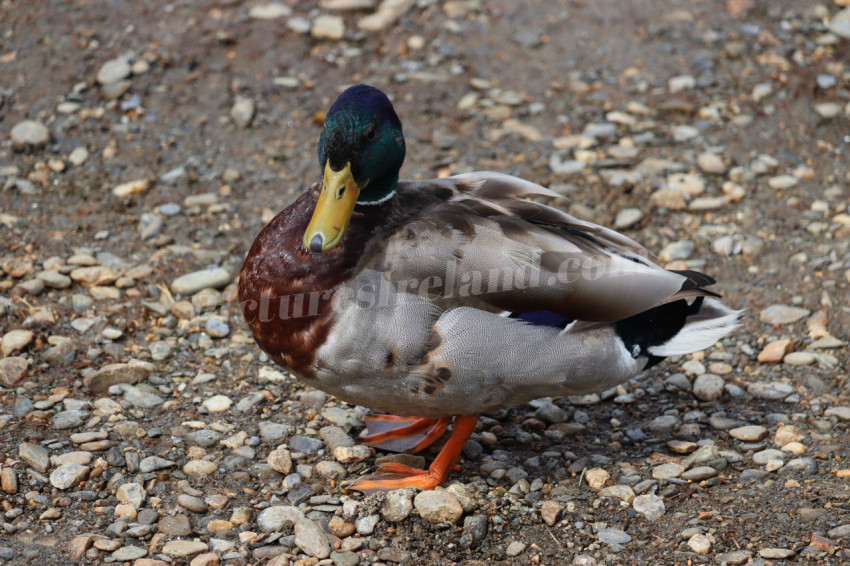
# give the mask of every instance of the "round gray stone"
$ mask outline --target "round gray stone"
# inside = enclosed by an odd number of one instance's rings
[[[42,446],[34,443],[25,442],[19,445],[19,458],[36,470],[43,473],[47,471],[50,463],[48,450]]]
[[[295,544],[308,555],[321,559],[327,558],[330,554],[330,546],[327,537],[320,527],[310,519],[302,518],[295,525]]]
[[[25,120],[16,124],[12,129],[10,133],[11,139],[14,145],[19,148],[31,148],[40,147],[46,144],[50,138],[50,134],[48,128],[42,123],[32,120]]]
[[[604,528],[597,531],[597,536],[600,541],[609,544],[624,544],[631,541],[631,537],[625,532],[621,530],[613,528]]]
[[[213,317],[207,320],[205,326],[205,330],[208,335],[214,338],[222,338],[228,336],[230,333],[230,327],[225,322],[218,318]]]
[[[386,498],[381,508],[381,513],[385,519],[391,522],[398,522],[407,518],[413,510],[410,491],[403,489],[387,492]]]
[[[846,7],[837,13],[828,24],[829,30],[834,34],[840,37],[850,39],[850,7]]]
[[[75,428],[83,425],[90,415],[87,411],[77,410],[70,410],[60,412],[54,415],[53,420],[53,428],[61,430]]]
[[[265,533],[276,532],[282,530],[287,523],[292,524],[296,524],[304,518],[304,513],[296,507],[290,506],[274,506],[268,508],[261,512],[257,519],[257,526]]]
[[[223,287],[231,282],[232,278],[229,272],[222,268],[212,268],[190,273],[177,278],[172,282],[171,287],[172,292],[176,294],[189,295],[206,288],[219,288]]]
[[[644,494],[635,497],[632,503],[633,507],[637,512],[642,514],[650,521],[654,521],[661,517],[665,512],[665,506],[663,500],[658,496],[654,494]]]
[[[67,463],[56,468],[50,475],[50,483],[56,488],[62,490],[68,489],[76,485],[87,477],[89,472],[89,468],[78,463]]]
[[[454,523],[463,515],[463,509],[455,496],[446,491],[436,491],[431,490],[421,492],[414,498],[414,506],[421,517],[432,524],[448,523]]]
[[[111,559],[116,562],[130,562],[142,558],[147,555],[147,550],[141,547],[135,546],[123,546],[114,551],[110,556]]]
[[[696,398],[702,401],[708,402],[718,399],[722,394],[725,383],[721,377],[713,374],[701,374],[695,379],[693,387],[693,393]]]
[[[644,213],[640,209],[634,208],[627,208],[619,211],[616,216],[614,223],[614,227],[619,230],[630,227],[639,222],[644,217]]]
[[[810,311],[807,309],[779,304],[775,304],[767,307],[761,311],[759,316],[761,321],[770,324],[783,325],[795,322],[809,315]]]
[[[144,488],[139,483],[125,483],[116,490],[116,497],[119,502],[132,506],[137,509],[143,505],[147,494]]]
[[[130,76],[132,70],[128,60],[122,57],[105,62],[101,67],[97,75],[97,80],[99,84],[104,85],[115,83]]]

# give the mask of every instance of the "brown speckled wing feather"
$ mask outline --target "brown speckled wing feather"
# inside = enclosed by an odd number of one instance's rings
[[[561,198],[555,193],[525,180],[496,173],[475,173],[437,180],[400,182],[396,217],[405,219],[377,245],[368,263],[380,268],[397,289],[427,295],[444,307],[461,305],[514,312],[548,309],[570,318],[585,321],[616,321],[669,301],[683,290],[691,290],[691,294],[712,294],[698,289],[705,281],[695,281],[686,274],[663,270],[645,257],[643,247],[617,232],[573,217],[563,211],[531,200],[527,197]],[[405,195],[432,195],[424,206],[420,198],[405,199]]]

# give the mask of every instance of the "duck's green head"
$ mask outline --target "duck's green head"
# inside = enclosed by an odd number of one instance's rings
[[[392,197],[396,189],[400,169],[405,156],[405,143],[400,122],[389,99],[382,91],[367,85],[358,85],[346,89],[333,104],[327,114],[318,146],[319,163],[324,172],[322,191],[303,239],[304,246],[314,252],[326,251],[339,244],[356,205],[378,204]]]

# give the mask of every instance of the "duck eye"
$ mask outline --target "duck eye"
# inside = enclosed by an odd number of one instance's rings
[[[364,136],[368,141],[374,141],[377,137],[377,129],[376,125],[373,123],[367,127]]]

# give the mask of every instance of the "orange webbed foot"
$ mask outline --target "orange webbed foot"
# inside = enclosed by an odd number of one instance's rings
[[[343,486],[347,489],[360,491],[368,494],[379,491],[387,491],[409,487],[417,487],[423,490],[428,490],[442,484],[454,468],[467,441],[474,430],[477,422],[477,416],[459,416],[454,419],[451,435],[443,448],[427,470],[421,470],[397,463],[387,463],[379,466],[378,473],[362,477]],[[432,424],[435,428],[437,423]]]
[[[369,433],[362,441],[363,444],[389,451],[417,453],[431,445],[445,433],[451,420],[449,417],[438,419],[428,419],[412,417],[399,417],[391,415],[369,415],[365,419]]]

